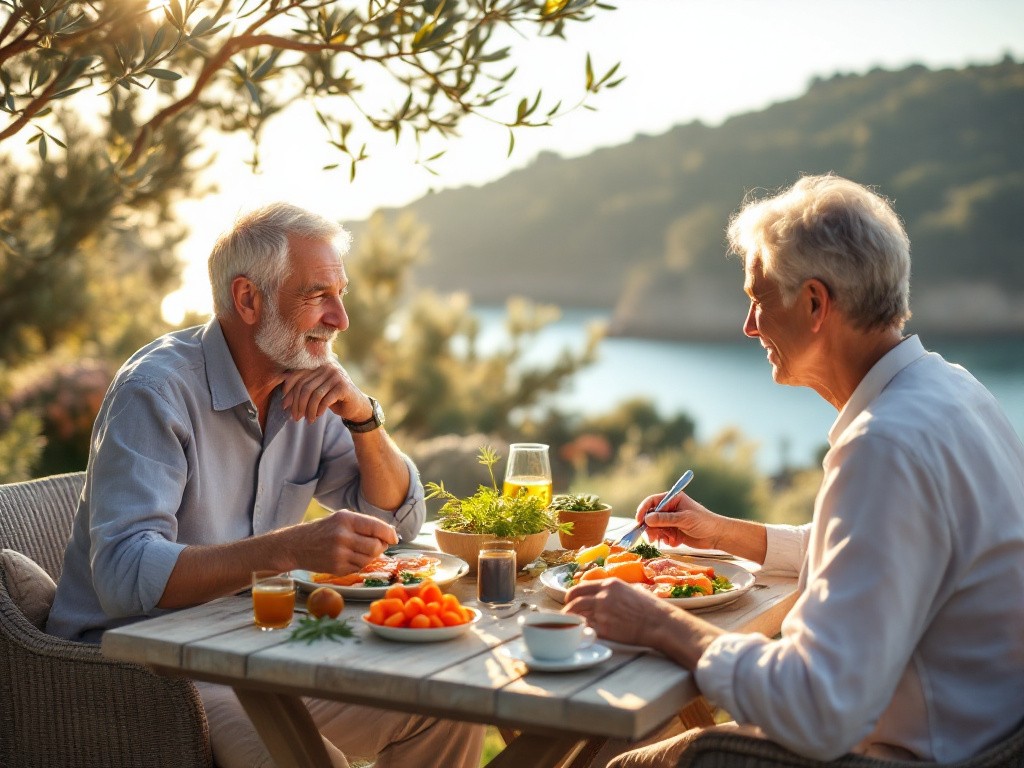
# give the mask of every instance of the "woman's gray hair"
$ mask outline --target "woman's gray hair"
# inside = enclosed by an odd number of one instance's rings
[[[213,295],[214,311],[217,316],[227,316],[235,312],[231,286],[236,277],[243,275],[252,281],[265,296],[276,303],[276,293],[289,272],[288,247],[289,235],[335,243],[341,257],[347,253],[351,242],[351,236],[342,226],[319,215],[290,204],[278,202],[270,204],[240,216],[229,231],[220,236],[214,246],[208,261],[209,274]]]
[[[888,201],[868,188],[832,174],[803,177],[789,189],[766,199],[748,201],[731,219],[728,229],[729,248],[742,258],[746,267],[752,260],[761,262],[764,274],[778,285],[785,305],[791,306],[801,285],[810,278],[822,280],[839,308],[858,329],[901,328],[910,317],[910,244],[905,229]]]

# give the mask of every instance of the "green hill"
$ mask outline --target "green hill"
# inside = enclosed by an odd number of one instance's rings
[[[425,197],[405,208],[430,228],[430,262],[417,272],[420,284],[445,291],[464,290],[480,303],[496,303],[516,294],[569,306],[614,308],[613,333],[682,338],[737,338],[745,307],[738,261],[724,257],[724,228],[748,190],[788,185],[804,173],[834,172],[873,186],[895,202],[913,241],[913,330],[949,333],[1024,332],[1024,241],[1017,228],[1024,213],[1024,66],[1008,58],[995,65],[936,71],[921,67],[815,80],[803,97],[709,127],[696,122],[571,160],[544,153],[530,166],[483,187],[451,189]]]

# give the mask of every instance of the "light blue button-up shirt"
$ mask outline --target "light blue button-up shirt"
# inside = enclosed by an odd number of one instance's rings
[[[282,407],[280,387],[271,395],[265,433],[260,428],[258,415],[231,356],[217,319],[208,324],[165,335],[140,350],[120,369],[108,391],[94,426],[85,487],[78,507],[47,632],[64,638],[97,641],[104,630],[163,612],[156,608],[181,550],[188,546],[226,543],[298,523],[313,497],[329,509],[354,509],[393,524],[404,541],[415,538],[426,516],[422,489],[415,466],[406,458],[412,480],[406,502],[394,512],[375,507],[362,496],[352,436],[331,410],[314,423],[293,421]]]

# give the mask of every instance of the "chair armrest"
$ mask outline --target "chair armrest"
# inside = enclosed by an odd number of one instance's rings
[[[39,632],[24,616],[9,596],[4,581],[0,578],[0,701],[6,702],[0,713],[0,765],[41,766],[68,765],[142,766],[183,766],[209,768],[213,765],[207,721],[195,686],[187,679],[172,679],[154,674],[142,666],[106,659],[97,645],[69,641]]]
[[[930,768],[1003,768],[1007,766],[1024,766],[1024,722],[1021,722],[1009,736],[978,755],[955,763],[939,764],[932,762],[893,760],[886,760],[849,754],[827,763],[801,756],[777,744],[763,739],[711,729],[698,734],[680,758],[676,768]]]
[[[927,764],[919,762],[886,761],[853,755],[847,755],[827,763],[799,755],[773,742],[752,736],[730,733],[715,729],[709,729],[696,736],[680,758],[676,768],[825,768],[921,768]]]

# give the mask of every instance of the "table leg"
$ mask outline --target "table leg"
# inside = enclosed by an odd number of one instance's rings
[[[572,754],[580,740],[578,737],[565,736],[559,737],[544,736],[524,733],[518,736],[488,764],[490,768],[521,768],[526,765],[535,768],[554,768]]]
[[[684,728],[691,729],[696,727],[705,728],[715,725],[714,714],[704,698],[702,696],[695,699],[677,714]]]
[[[319,731],[300,697],[264,691],[254,691],[250,689],[235,688],[236,695],[255,727],[270,754],[279,768],[331,768],[332,764],[321,738]]]
[[[577,743],[577,748],[571,751],[558,763],[557,768],[589,768],[595,757],[607,741],[606,738],[593,737],[585,741]],[[498,731],[507,747],[519,737],[520,732],[516,730],[507,728],[497,728]]]
[[[604,738],[595,737],[588,740],[582,744],[571,761],[566,761],[560,768],[589,768],[597,755],[608,741]]]

